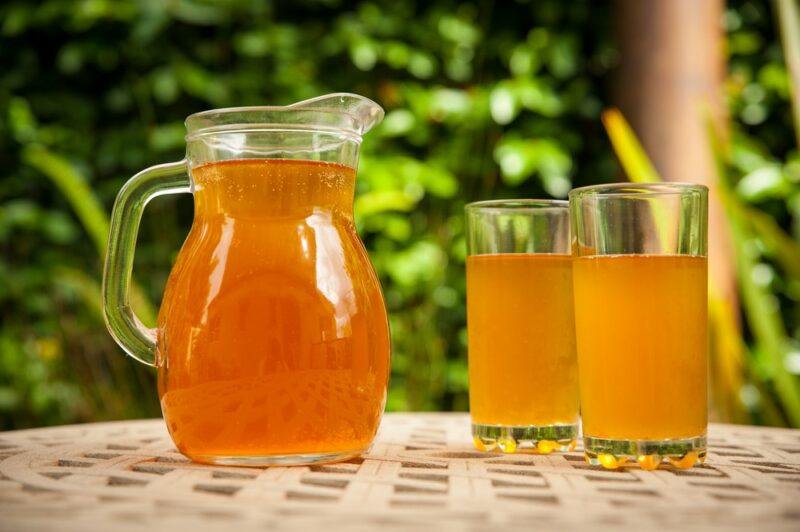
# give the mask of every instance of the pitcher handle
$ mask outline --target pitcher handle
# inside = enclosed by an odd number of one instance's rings
[[[186,159],[177,162],[153,166],[138,173],[125,183],[118,194],[113,207],[103,277],[103,305],[105,321],[110,334],[126,353],[142,363],[152,366],[156,366],[156,329],[147,328],[134,313],[130,306],[130,290],[134,253],[140,222],[144,208],[151,199],[161,195],[192,192]]]

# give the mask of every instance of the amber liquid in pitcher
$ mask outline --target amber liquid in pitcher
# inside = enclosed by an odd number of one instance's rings
[[[158,356],[161,408],[174,441],[182,453],[202,462],[207,457],[265,456],[324,453],[355,453],[365,450],[373,439],[384,407],[389,370],[389,336],[387,319],[378,281],[356,232],[352,216],[355,170],[341,164],[285,159],[243,159],[206,164],[192,169],[195,192],[195,221],[170,276],[159,317]]]

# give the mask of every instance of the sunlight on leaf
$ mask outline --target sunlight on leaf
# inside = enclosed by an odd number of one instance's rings
[[[618,109],[609,109],[602,113],[602,120],[611,141],[613,148],[629,179],[634,182],[647,183],[655,183],[661,181],[656,170],[650,161],[632,129],[622,114]]]
[[[22,155],[24,161],[44,174],[54,183],[69,202],[78,217],[91,238],[100,256],[104,256],[107,242],[109,223],[106,215],[99,201],[83,178],[66,159],[51,152],[45,147],[38,145],[28,145],[23,150]]]

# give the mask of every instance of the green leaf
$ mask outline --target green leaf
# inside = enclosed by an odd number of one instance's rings
[[[16,140],[23,143],[35,140],[37,133],[37,121],[30,108],[28,101],[22,98],[12,98],[8,104],[8,116],[9,124]]]
[[[397,253],[390,257],[386,265],[388,271],[393,280],[401,286],[418,288],[426,286],[432,281],[440,276],[446,260],[446,255],[438,245],[429,241],[419,241],[407,249]]]
[[[103,322],[103,315],[101,289],[100,283],[92,277],[80,270],[74,268],[64,267],[56,267],[53,272],[55,282],[62,285],[75,292],[99,322]]]
[[[490,93],[490,107],[491,115],[495,122],[502,125],[511,123],[519,112],[520,106],[515,93],[509,85],[500,84]]]
[[[627,176],[632,182],[647,183],[655,183],[661,180],[632,129],[622,114],[618,109],[608,109],[602,115],[602,120],[610,139],[615,152]]]
[[[22,157],[25,163],[38,170],[52,181],[68,201],[92,240],[100,256],[104,256],[107,242],[109,222],[100,202],[87,183],[74,167],[64,158],[53,153],[41,145],[32,144],[24,147],[22,151]]]
[[[401,136],[406,134],[412,130],[415,124],[415,118],[412,112],[406,109],[397,109],[386,114],[384,120],[380,126],[380,131],[383,135],[388,137]]]
[[[759,168],[744,176],[737,184],[736,189],[739,195],[744,199],[751,202],[757,202],[773,198],[785,198],[791,192],[792,188],[779,165],[771,164]]]
[[[354,209],[356,218],[364,217],[387,211],[410,211],[416,204],[415,199],[402,191],[392,190],[377,190],[361,194],[355,201]]]
[[[538,173],[542,178],[543,185],[550,194],[557,197],[563,197],[570,187],[571,183],[568,176],[572,168],[572,160],[569,154],[559,143],[551,139],[520,139],[511,137],[501,139],[494,151],[494,157],[500,168],[503,181],[511,186],[516,186],[526,181],[532,176]]]

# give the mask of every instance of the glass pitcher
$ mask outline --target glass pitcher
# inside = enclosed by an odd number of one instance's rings
[[[361,136],[382,119],[384,110],[369,99],[349,94],[332,94],[284,107],[251,107],[210,110],[187,117],[186,158],[179,162],[155,166],[138,173],[122,187],[114,205],[103,282],[104,311],[110,333],[124,350],[139,361],[157,368],[161,408],[173,441],[183,454],[199,462],[232,465],[305,464],[343,460],[366,451],[374,437],[385,405],[389,371],[390,342],[386,310],[378,280],[354,225],[352,204]],[[186,192],[194,194],[194,222],[168,279],[155,330],[145,327],[132,312],[129,302],[134,249],[143,208],[155,196]]]

